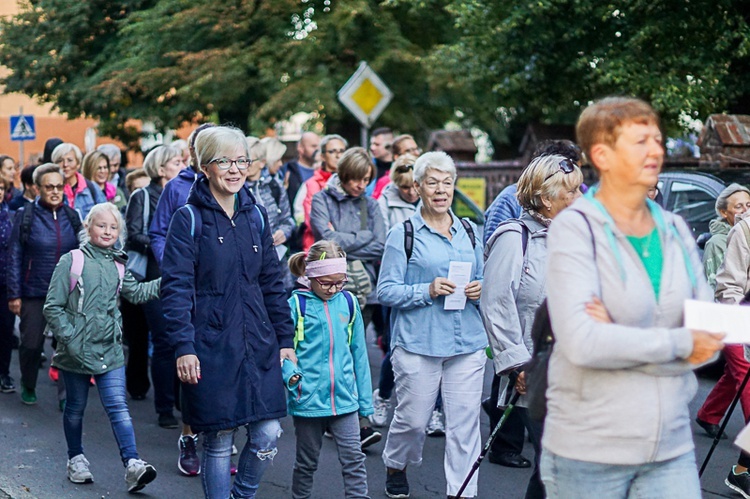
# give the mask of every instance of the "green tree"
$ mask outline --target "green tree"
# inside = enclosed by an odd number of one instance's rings
[[[438,46],[430,60],[437,67],[432,74],[434,85],[447,84],[468,97],[461,107],[468,121],[489,130],[495,139],[500,138],[510,122],[573,122],[582,108],[591,100],[613,94],[638,96],[650,101],[660,113],[671,132],[679,129],[681,115],[703,119],[711,113],[740,109],[750,93],[750,82],[747,78],[750,43],[747,8],[739,0],[634,0],[627,2],[601,2],[593,0],[536,0],[532,1],[454,0],[446,7],[455,17],[456,28],[460,34],[457,42]],[[458,83],[447,77],[452,73],[466,76]]]
[[[389,5],[376,0],[220,0],[120,0],[91,0],[72,4],[67,0],[30,0],[19,15],[0,24],[0,61],[13,71],[3,82],[8,90],[35,96],[71,116],[84,115],[100,119],[100,131],[133,142],[137,137],[125,125],[130,118],[153,121],[158,128],[173,128],[188,120],[230,122],[255,134],[298,111],[314,112],[327,129],[358,137],[358,126],[336,99],[336,93],[363,59],[368,61],[397,95],[378,123],[406,131],[426,130],[441,125],[453,112],[445,94],[428,82],[429,67],[426,57],[437,43],[447,43],[453,34],[452,23],[440,0],[431,0],[415,5]],[[421,22],[426,13],[431,15],[431,23]]]

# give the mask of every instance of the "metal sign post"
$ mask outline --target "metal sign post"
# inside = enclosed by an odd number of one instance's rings
[[[392,92],[373,70],[363,60],[355,72],[339,91],[337,95],[339,100],[357,119],[361,124],[361,145],[367,149],[368,132],[371,126],[391,101],[393,97]]]
[[[19,163],[21,170],[24,166],[24,142],[27,140],[34,140],[36,137],[34,115],[24,115],[22,106],[19,110],[19,115],[13,116],[10,117],[10,135],[12,141],[19,141]]]

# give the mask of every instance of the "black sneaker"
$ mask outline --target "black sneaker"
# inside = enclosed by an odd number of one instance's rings
[[[158,416],[158,425],[163,428],[172,429],[178,428],[179,424],[177,420],[171,412],[169,413],[160,413]]]
[[[360,429],[361,449],[365,449],[365,448],[378,442],[383,438],[380,432],[374,430],[370,427],[363,427]]]
[[[747,471],[737,474],[735,473],[736,465],[734,465],[724,482],[729,488],[743,496],[746,499],[750,499],[750,473]]]
[[[409,486],[405,470],[398,470],[391,473],[387,472],[385,493],[389,498],[396,499],[406,499],[410,497]]]
[[[8,375],[2,375],[0,378],[0,392],[5,393],[12,393],[16,391],[16,387],[15,387],[13,378]]]

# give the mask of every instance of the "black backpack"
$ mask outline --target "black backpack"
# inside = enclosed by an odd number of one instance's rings
[[[410,260],[413,252],[414,238],[414,228],[410,218],[403,221],[404,231],[404,247],[408,264]],[[459,218],[468,235],[472,244],[472,248],[476,248],[476,241],[475,234],[470,222],[465,218]]]
[[[24,209],[19,230],[20,244],[25,245],[29,239],[36,203],[32,202],[27,204]],[[82,228],[82,223],[79,214],[73,209],[63,202],[60,208],[67,216],[75,232],[76,239]]]
[[[555,342],[555,337],[552,329],[546,297],[537,310],[535,316],[531,331],[531,337],[533,345],[533,352],[530,360],[523,369],[526,374],[526,398],[529,417],[538,421],[544,421],[547,411],[547,396],[549,363]],[[584,213],[574,209],[583,216],[590,233],[593,250],[594,263],[597,259],[596,244],[591,226]]]

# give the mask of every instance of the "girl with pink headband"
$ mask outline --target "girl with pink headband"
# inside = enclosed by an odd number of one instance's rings
[[[362,315],[356,297],[343,289],[347,282],[345,253],[336,242],[322,240],[313,244],[307,253],[297,253],[289,258],[290,271],[304,288],[295,290],[289,300],[295,325],[294,347],[297,357],[297,366],[287,360],[282,367],[287,393],[288,413],[293,416],[296,439],[296,460],[293,473],[292,497],[310,497],[324,432],[327,428],[332,434],[337,445],[347,497],[368,497],[365,456],[361,449],[359,416],[366,417],[373,413],[371,380]]]

